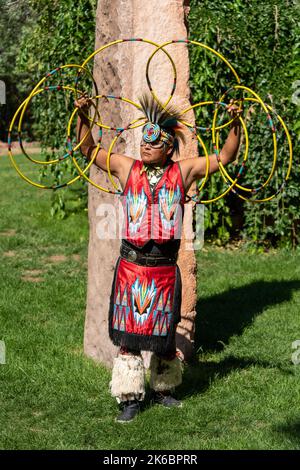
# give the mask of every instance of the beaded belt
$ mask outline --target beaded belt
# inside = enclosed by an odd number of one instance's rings
[[[172,265],[176,264],[177,258],[177,252],[175,256],[171,256],[169,257],[155,254],[144,254],[137,251],[126,245],[123,241],[120,248],[120,253],[121,257],[127,260],[141,265],[146,266],[152,267],[162,265]]]

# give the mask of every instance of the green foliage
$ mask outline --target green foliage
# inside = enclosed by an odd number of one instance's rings
[[[295,82],[300,79],[299,3],[285,0],[249,1],[215,1],[215,2],[191,0],[191,11],[189,17],[190,39],[205,43],[219,52],[234,66],[244,85],[254,90],[283,117],[291,134],[294,147],[294,162],[291,177],[282,195],[270,202],[259,204],[244,202],[232,195],[210,205],[206,211],[208,236],[225,243],[233,233],[232,220],[237,212],[243,220],[241,235],[246,242],[258,246],[280,245],[293,246],[299,243],[299,186],[300,176],[297,164],[299,157],[297,142],[300,136],[300,106],[292,102],[292,96],[300,87]],[[216,60],[212,54],[192,45],[190,49],[191,67],[191,88],[194,103],[206,100],[219,100],[226,87],[236,84],[233,75],[220,60]],[[259,106],[254,105],[254,113],[247,123],[250,140],[249,162],[247,171],[240,183],[246,186],[257,187],[265,180],[271,171],[273,150],[272,136],[265,117]],[[287,170],[288,154],[288,147],[280,125],[274,117],[278,132],[278,166],[270,185],[264,190],[260,191],[256,197],[263,198],[269,196],[280,187]],[[220,174],[216,174],[211,179],[202,196],[207,199],[223,192],[226,188]],[[206,112],[199,109],[197,113],[198,123],[205,121],[208,127],[212,114],[212,108]],[[232,166],[227,168],[232,177],[238,167]],[[208,134],[205,141],[211,154],[213,149],[209,146],[210,137]],[[221,132],[221,143],[226,138],[227,132]],[[243,157],[244,146],[242,144],[239,163]],[[245,104],[245,112],[250,106]]]
[[[94,49],[96,0],[80,0],[76,2],[69,0],[55,0],[51,2],[44,0],[29,0],[28,5],[35,22],[24,28],[17,58],[18,71],[27,73],[27,79],[23,80],[22,85],[27,94],[37,82],[48,72],[61,65],[68,64],[80,64]],[[32,123],[32,133],[35,139],[41,141],[44,159],[49,160],[66,154],[66,127],[73,108],[73,104],[75,97],[71,91],[62,90],[42,93],[33,99],[26,116],[30,118]],[[40,182],[51,179],[52,183],[56,185],[70,180],[78,174],[69,157],[63,162],[57,165],[48,165],[46,170],[41,171]],[[52,195],[51,214],[63,218],[67,215],[66,200],[66,191],[57,189]],[[50,78],[45,85],[67,85],[74,86],[77,70],[73,68],[64,70]],[[72,212],[87,206],[87,183],[81,179],[77,184],[76,191],[76,203],[73,207]],[[80,80],[79,88],[91,87],[91,80]],[[76,156],[81,167],[85,165],[79,151]],[[75,122],[72,129],[73,145],[75,142]]]

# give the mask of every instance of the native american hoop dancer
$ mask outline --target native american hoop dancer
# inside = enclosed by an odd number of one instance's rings
[[[131,421],[139,411],[145,396],[145,373],[141,350],[153,351],[150,363],[150,384],[153,402],[168,407],[179,407],[182,403],[173,397],[174,389],[183,382],[181,362],[176,352],[175,335],[177,324],[180,320],[182,287],[179,267],[176,263],[180,242],[180,233],[184,211],[185,195],[193,182],[206,174],[206,157],[190,158],[174,162],[171,157],[179,151],[179,138],[184,145],[184,139],[178,122],[179,114],[172,106],[164,110],[151,96],[140,98],[140,103],[147,121],[142,130],[139,159],[113,153],[110,160],[111,174],[118,178],[123,191],[124,221],[122,243],[115,270],[110,300],[109,323],[109,334],[112,342],[120,347],[118,355],[114,360],[110,389],[119,404],[121,412],[117,418],[119,422]],[[89,129],[88,110],[92,102],[85,94],[74,103],[79,108],[77,126],[77,140],[81,141],[85,135],[89,134],[81,146],[81,151],[89,160],[96,146]],[[233,161],[238,150],[240,137],[239,108],[231,102],[226,108],[234,119],[226,141],[220,153],[221,162],[225,165]],[[107,150],[101,147],[93,163],[106,172]],[[209,156],[209,175],[219,170],[215,154]]]

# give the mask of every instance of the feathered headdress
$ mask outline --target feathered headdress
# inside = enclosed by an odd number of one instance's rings
[[[175,153],[179,151],[179,139],[185,142],[184,134],[181,129],[182,127],[178,121],[180,116],[179,110],[172,106],[168,106],[164,108],[154,99],[152,95],[148,95],[144,94],[139,100],[142,109],[148,121],[143,128],[143,140],[146,142],[154,142],[159,139],[167,143],[173,143]]]

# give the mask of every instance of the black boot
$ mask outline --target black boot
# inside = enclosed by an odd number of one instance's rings
[[[182,407],[182,402],[176,399],[172,396],[170,391],[163,391],[159,392],[153,390],[152,393],[152,401],[153,403],[162,405],[168,408],[181,407]]]
[[[140,410],[140,404],[138,400],[132,400],[128,401],[125,401],[120,403],[120,409],[122,409],[122,411],[116,419],[117,423],[118,422],[124,423],[133,420]]]

